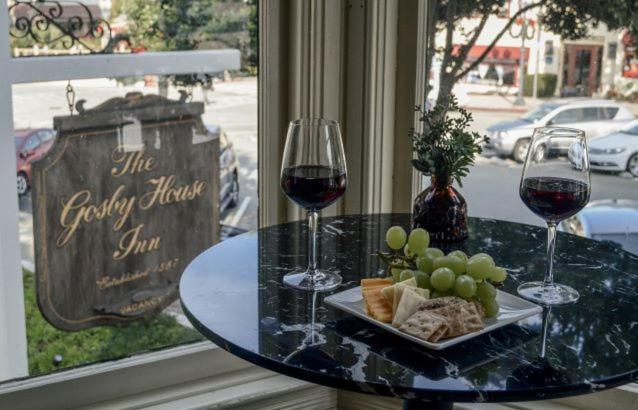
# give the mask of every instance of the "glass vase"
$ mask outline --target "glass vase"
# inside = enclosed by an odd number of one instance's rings
[[[451,178],[438,178],[432,177],[430,186],[418,195],[415,200],[412,217],[412,228],[422,228],[428,231],[432,240],[442,242],[454,242],[461,241],[467,238],[468,234],[467,207],[466,202],[462,195],[453,187]]]

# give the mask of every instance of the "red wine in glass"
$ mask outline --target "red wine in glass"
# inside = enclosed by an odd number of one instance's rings
[[[288,167],[283,170],[281,178],[281,185],[284,192],[288,197],[300,206],[307,210],[316,211],[320,210],[332,204],[342,196],[346,188],[346,173],[338,169],[320,165],[302,165]]]
[[[537,215],[547,221],[558,222],[572,216],[582,209],[587,203],[589,199],[589,186],[585,182],[561,177],[528,177],[522,181],[520,194],[521,198],[528,208]]]
[[[576,302],[580,294],[572,287],[554,282],[553,267],[557,223],[575,214],[588,203],[590,195],[590,185],[589,164],[585,134],[582,130],[558,127],[541,127],[534,130],[523,169],[519,191],[521,199],[532,212],[546,221],[548,229],[547,255],[545,276],[543,281],[526,282],[519,285],[518,292],[522,297],[545,306],[561,305]],[[568,158],[555,155],[548,155],[548,148],[559,144],[569,144],[571,153],[579,153]]]
[[[308,268],[297,269],[284,275],[283,282],[292,288],[315,292],[332,290],[341,284],[342,279],[337,270],[319,269],[318,239],[319,235],[318,224],[319,212],[339,199],[345,192],[347,185],[347,168],[339,123],[333,120],[318,118],[304,118],[290,122],[283,155],[280,177],[280,183],[282,190],[289,199],[306,210],[308,214]]]

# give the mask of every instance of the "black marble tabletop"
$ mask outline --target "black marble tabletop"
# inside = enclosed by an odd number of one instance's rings
[[[306,264],[306,223],[297,222],[263,229],[227,240],[209,249],[194,260],[183,274],[180,285],[181,300],[186,314],[200,332],[224,349],[259,366],[300,379],[337,388],[409,399],[414,398],[452,402],[475,401],[512,401],[554,398],[594,392],[631,382],[638,378],[638,258],[610,243],[598,242],[559,233],[556,253],[555,280],[578,289],[582,298],[575,304],[553,309],[548,316],[546,358],[541,360],[542,314],[441,351],[432,351],[380,330],[371,325],[326,305],[322,301],[325,294],[313,294],[287,288],[282,284],[281,275]],[[409,227],[409,214],[388,214],[327,218],[320,221],[320,264],[324,268],[337,270],[345,280],[335,293],[358,285],[361,278],[378,276],[382,268],[374,255],[376,250],[385,249],[384,234],[390,225]],[[447,251],[460,248],[468,253],[487,252],[493,256],[497,264],[507,268],[510,273],[503,290],[514,293],[519,282],[543,278],[546,238],[545,229],[501,221],[470,218],[470,237],[462,244],[443,248]]]

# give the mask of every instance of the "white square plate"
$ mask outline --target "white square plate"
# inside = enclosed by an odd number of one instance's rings
[[[381,328],[420,345],[435,350],[441,350],[515,322],[542,312],[542,308],[535,304],[508,293],[497,290],[496,300],[500,306],[500,310],[497,316],[492,318],[483,318],[485,328],[479,331],[444,340],[437,342],[431,342],[415,337],[403,332],[389,324],[381,322],[366,314],[360,286],[328,296],[323,300],[329,305],[337,308],[376,325]]]

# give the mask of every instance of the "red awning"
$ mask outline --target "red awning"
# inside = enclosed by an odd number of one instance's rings
[[[487,63],[493,62],[494,63],[518,63],[520,56],[520,47],[502,46],[494,46],[484,60]],[[474,45],[469,51],[466,60],[473,61],[479,58],[487,48],[489,46],[479,45]],[[525,61],[529,58],[530,49],[526,47],[525,49]],[[455,55],[461,47],[461,45],[455,45],[454,49]]]

